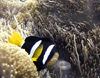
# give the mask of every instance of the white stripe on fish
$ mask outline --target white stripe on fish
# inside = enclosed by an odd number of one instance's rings
[[[47,49],[44,55],[42,63],[43,63],[44,65],[47,60],[50,54],[50,53],[55,45],[50,45]]]
[[[35,51],[39,46],[41,44],[42,40],[40,40],[36,42],[32,47],[32,48],[30,52],[30,57],[32,58],[33,55]]]

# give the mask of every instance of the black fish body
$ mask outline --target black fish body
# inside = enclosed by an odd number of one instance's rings
[[[37,59],[36,61],[33,61],[37,67],[38,71],[44,68],[45,68],[46,64],[48,63],[55,53],[56,51],[57,53],[57,50],[55,46],[51,40],[47,38],[43,38],[32,36],[30,36],[26,38],[25,41],[25,42],[22,46],[22,48],[26,50],[29,54],[31,58],[34,56],[35,52],[35,51],[39,49],[39,47],[43,46],[43,49],[40,55]],[[33,54],[32,53],[33,51]]]

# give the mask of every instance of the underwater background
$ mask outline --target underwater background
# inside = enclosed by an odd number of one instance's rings
[[[0,0],[0,78],[100,78],[100,26],[100,0]],[[45,69],[38,72],[35,65],[34,65],[32,61],[28,56],[27,52],[26,52],[20,47],[17,46],[12,44],[6,43],[9,37],[10,37],[13,30],[15,30],[20,33],[20,34],[24,40],[26,37],[31,35],[41,37],[47,37],[49,38],[55,43],[59,53],[59,58],[57,62],[54,66],[50,67],[48,67]]]

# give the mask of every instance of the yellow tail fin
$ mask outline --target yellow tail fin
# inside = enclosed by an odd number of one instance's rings
[[[8,43],[11,43],[16,45],[21,46],[23,42],[23,40],[19,33],[14,30],[13,31],[11,36],[8,40]]]

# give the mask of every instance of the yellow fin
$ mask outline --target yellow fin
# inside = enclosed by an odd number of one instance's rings
[[[32,58],[32,61],[37,61],[37,58]]]
[[[16,45],[21,46],[23,42],[23,40],[19,33],[14,30],[13,29],[12,34],[10,38],[8,38],[8,43],[11,43]]]
[[[32,61],[37,61],[37,60],[41,54],[43,50],[43,45],[41,45],[41,46],[37,48],[33,56],[32,57]]]
[[[51,66],[55,65],[59,57],[59,54],[60,53],[56,52],[51,59],[47,64],[47,66]]]

